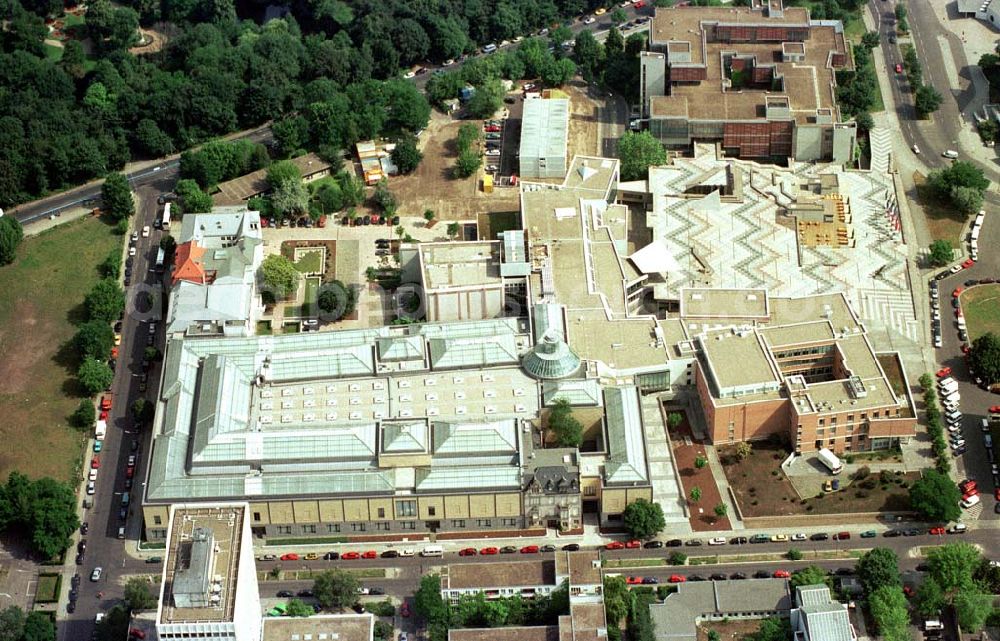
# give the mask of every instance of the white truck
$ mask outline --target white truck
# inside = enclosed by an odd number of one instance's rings
[[[105,420],[98,420],[96,424],[95,431],[95,440],[101,440],[105,439],[107,430],[107,424]]]
[[[819,460],[829,469],[832,474],[836,475],[841,473],[843,469],[843,465],[837,456],[832,451],[827,448],[821,448],[818,452]]]

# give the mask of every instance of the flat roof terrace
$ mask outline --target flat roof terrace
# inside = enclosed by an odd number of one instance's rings
[[[420,243],[418,247],[424,276],[424,281],[429,289],[437,289],[501,284],[500,269],[500,241],[483,241],[470,243]]]
[[[711,365],[712,372],[721,392],[730,388],[778,383],[779,379],[773,368],[770,360],[757,334],[753,331],[737,331],[730,328],[705,332],[701,340],[705,355]]]
[[[511,588],[555,586],[555,560],[536,560],[534,561],[511,562],[467,563],[449,564],[447,574],[447,582],[441,587],[445,590]]]
[[[201,508],[187,507],[174,509],[167,546],[159,623],[169,624],[195,622],[233,622],[237,574],[240,550],[240,539],[245,513],[244,506],[226,506]],[[222,584],[218,603],[210,607],[178,607],[174,605],[174,587],[178,572],[186,571],[190,566],[193,535],[194,530],[200,528],[212,532],[214,551],[211,566],[206,569],[212,583]]]

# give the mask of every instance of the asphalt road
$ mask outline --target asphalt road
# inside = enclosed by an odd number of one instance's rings
[[[118,528],[126,525],[128,538],[134,540],[139,537],[141,522],[141,488],[149,447],[149,429],[140,430],[130,415],[129,406],[139,396],[142,354],[147,346],[148,319],[159,316],[143,300],[155,299],[155,310],[160,309],[158,275],[151,270],[162,233],[152,227],[157,211],[156,199],[168,178],[165,170],[154,175],[158,180],[137,189],[137,213],[134,224],[138,231],[145,225],[151,226],[150,238],[143,238],[140,233],[132,266],[132,283],[126,288],[127,300],[121,342],[112,390],[114,397],[107,434],[100,457],[101,465],[96,484],[93,507],[84,511],[82,519],[88,523],[87,548],[83,564],[76,567],[81,576],[80,595],[75,612],[59,623],[59,639],[69,641],[89,638],[96,613],[108,609],[123,596],[121,574],[158,571],[158,567],[125,556],[124,541],[118,539]],[[122,495],[126,490],[126,467],[128,456],[135,453],[137,462],[126,521],[120,518]],[[154,363],[149,371],[148,394],[157,387],[158,364]],[[104,569],[101,581],[89,582],[90,573],[98,565]],[[154,344],[163,350],[163,326],[158,323]],[[130,445],[137,440],[137,450],[133,452]],[[61,615],[65,615],[65,602],[59,609]]]
[[[15,217],[24,225],[59,213],[64,210],[79,206],[98,206],[100,201],[102,180],[96,180],[52,196],[20,205],[13,210]],[[179,154],[163,158],[157,165],[133,171],[126,175],[134,192],[145,186],[169,185],[163,191],[169,191],[178,178]],[[229,139],[246,139],[255,142],[267,142],[273,138],[268,124],[264,126],[236,134]]]

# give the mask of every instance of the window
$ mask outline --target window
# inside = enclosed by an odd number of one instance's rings
[[[478,519],[477,522],[477,526],[480,527],[492,527],[492,520],[490,519]]]
[[[385,508],[379,507],[377,511],[378,518],[382,519],[385,518]]]
[[[413,517],[417,515],[417,502],[414,500],[400,500],[396,502],[396,511],[397,517]]]
[[[436,507],[434,506],[429,506],[428,509],[428,515],[434,517],[432,516],[436,516]]]
[[[151,537],[155,539],[160,538],[166,538],[167,534],[167,529],[150,529]]]
[[[821,418],[820,417],[818,424],[821,426],[825,425],[825,419]]]
[[[854,414],[848,414],[847,418],[848,422],[853,422],[854,420]]]
[[[352,523],[352,530],[357,532],[359,531],[361,532],[366,531],[366,524],[364,523]]]
[[[389,523],[387,522],[381,522],[379,523],[375,523],[375,528],[378,532],[378,530],[387,531],[389,530]]]
[[[501,524],[504,526],[515,527],[517,523],[516,519],[510,518],[503,518],[505,519],[501,519]]]
[[[291,530],[292,530],[291,526],[278,526],[277,525],[276,530],[278,534],[283,534],[287,535],[291,534]]]
[[[401,524],[401,529],[406,530],[416,530],[416,521],[402,521]]]
[[[874,411],[876,412],[873,412],[873,418],[878,419],[880,414],[878,411]]]
[[[258,523],[261,519],[261,513],[259,512],[253,512],[253,517],[254,521],[258,521]]]
[[[162,523],[161,516],[157,515],[154,515],[153,519],[154,525],[161,525]]]
[[[314,525],[305,525],[301,527],[304,534],[316,534],[316,526]]]
[[[452,520],[452,527],[459,528],[465,528],[466,526],[466,521],[463,519],[460,519],[456,520]]]
[[[327,524],[327,532],[330,533],[338,533],[342,530],[340,524]]]

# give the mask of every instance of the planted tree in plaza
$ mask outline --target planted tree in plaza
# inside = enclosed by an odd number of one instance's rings
[[[555,435],[558,445],[562,447],[578,447],[582,443],[583,429],[582,424],[573,416],[571,407],[567,399],[557,399],[550,409],[548,417],[548,427]]]
[[[725,517],[727,515],[728,509],[727,505],[723,502],[719,502],[713,509],[714,514],[719,518]]]
[[[299,280],[300,274],[289,259],[276,253],[264,259],[260,268],[261,278],[266,289],[265,294],[269,295],[274,300],[281,300],[289,297],[294,294]]]
[[[665,527],[665,518],[661,506],[657,503],[640,498],[626,506],[623,515],[624,524],[633,538],[642,539],[653,537]]]
[[[949,264],[954,258],[954,251],[951,245],[948,241],[939,239],[932,242],[929,247],[928,260],[934,266],[940,267]]]
[[[690,490],[689,497],[691,502],[699,502],[702,496],[702,491],[699,487],[695,486]]]
[[[149,609],[155,606],[157,602],[156,597],[152,594],[149,581],[141,577],[133,577],[126,582],[124,593],[124,599],[129,610],[144,610]]]
[[[666,151],[662,144],[647,131],[637,132],[628,131],[619,139],[618,150],[618,156],[621,160],[621,178],[626,181],[647,179],[649,167],[666,164]]]

